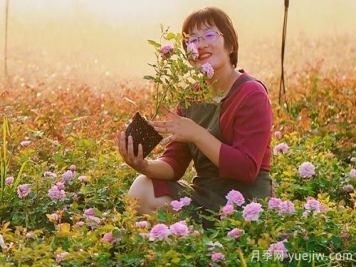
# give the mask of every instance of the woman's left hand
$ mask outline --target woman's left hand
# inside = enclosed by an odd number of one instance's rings
[[[182,142],[186,143],[191,142],[195,142],[197,136],[199,136],[198,132],[203,128],[192,120],[185,117],[180,116],[172,112],[166,108],[162,108],[162,110],[165,114],[167,118],[167,121],[151,121],[150,123],[154,128],[158,132],[164,135],[170,135],[161,141],[162,145],[172,142]]]

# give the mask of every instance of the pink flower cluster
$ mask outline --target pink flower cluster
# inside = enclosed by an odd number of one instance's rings
[[[64,188],[64,183],[60,182],[57,182],[56,185],[52,186],[48,191],[48,193],[49,197],[53,200],[64,200],[65,196],[65,191],[63,190]]]
[[[288,214],[292,214],[295,212],[295,208],[294,203],[289,200],[283,201],[279,198],[271,197],[268,203],[268,209],[279,209],[279,214],[288,213]]]
[[[180,200],[175,200],[171,201],[170,206],[171,204],[171,206],[174,211],[178,211],[182,209],[185,206],[189,206],[191,202],[191,198],[187,197],[182,197],[184,198],[180,198]]]
[[[304,205],[305,211],[303,214],[304,218],[305,217],[312,213],[313,215],[320,213],[320,212],[328,210],[328,207],[321,204],[318,200],[314,199],[308,199],[306,203]]]
[[[22,184],[20,185],[19,185],[17,189],[17,193],[19,198],[23,198],[27,196],[28,196],[31,191],[30,185],[28,184]]]
[[[276,155],[279,153],[285,153],[289,151],[289,146],[285,143],[281,143],[277,145],[276,145],[273,150],[273,154]]]
[[[351,169],[349,173],[349,176],[352,177],[356,177],[356,169]]]
[[[311,163],[309,162],[305,162],[301,164],[298,169],[299,175],[303,178],[311,178],[315,173],[315,166]]]
[[[148,237],[150,241],[159,240],[163,240],[167,238],[167,237],[171,235],[182,236],[182,237],[186,236],[190,234],[190,230],[185,221],[180,221],[173,224],[169,227],[166,225],[162,223],[157,224],[153,227],[148,235]]]

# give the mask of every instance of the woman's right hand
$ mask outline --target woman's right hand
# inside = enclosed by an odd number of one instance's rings
[[[145,174],[145,169],[147,168],[148,164],[147,159],[146,161],[143,157],[143,148],[141,144],[138,145],[138,153],[136,157],[134,153],[133,141],[132,136],[128,136],[128,143],[126,147],[126,138],[125,133],[123,130],[122,132],[118,131],[117,133],[118,145],[118,150],[122,158],[127,164],[138,172],[142,174]]]

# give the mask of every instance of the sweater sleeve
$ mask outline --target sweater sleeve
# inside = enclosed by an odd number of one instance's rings
[[[272,122],[272,113],[270,101],[266,93],[263,88],[262,90],[255,90],[250,93],[237,105],[230,105],[232,109],[225,111],[230,113],[228,117],[229,122],[224,122],[229,125],[225,127],[228,131],[227,138],[230,142],[227,144],[223,143],[220,148],[219,163],[220,177],[234,179],[244,182],[253,182],[259,172],[263,160],[268,151],[270,143]]]

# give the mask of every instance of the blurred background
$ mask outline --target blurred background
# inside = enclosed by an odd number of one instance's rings
[[[151,0],[9,0],[7,63],[9,75],[14,83],[18,82],[33,87],[45,82],[60,81],[67,84],[84,83],[96,89],[109,89],[119,85],[122,78],[141,80],[144,75],[152,73],[147,63],[153,63],[155,58],[152,47],[148,44],[147,39],[160,39],[160,23],[179,33],[183,19],[195,9],[211,5],[221,7],[230,15],[238,32],[240,45],[239,58],[239,66],[257,77],[266,78],[278,76],[280,71],[280,55],[284,8],[284,1],[280,0],[167,0],[163,1]],[[285,58],[285,68],[287,73],[299,72],[309,65],[322,60],[326,68],[352,75],[356,70],[356,0],[290,0]],[[6,0],[0,0],[1,23],[0,40],[1,51],[4,51],[5,23],[5,12]],[[4,57],[1,55],[1,77],[3,78]]]

